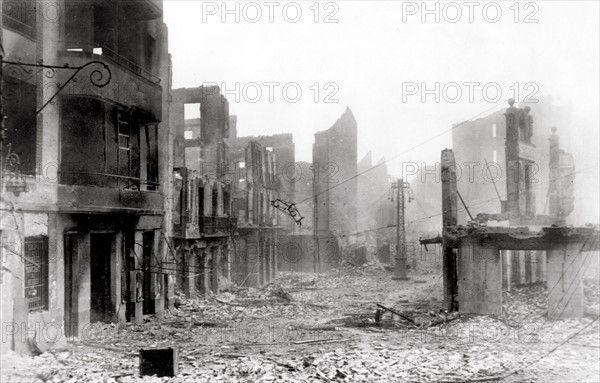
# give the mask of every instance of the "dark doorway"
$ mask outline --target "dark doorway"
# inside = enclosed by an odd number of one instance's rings
[[[198,190],[198,211],[199,217],[203,217],[205,216],[204,207],[204,187],[199,187]]]
[[[142,261],[143,283],[143,315],[154,314],[155,310],[155,301],[152,292],[152,259],[154,256],[154,231],[148,231],[143,233],[143,256]]]
[[[126,321],[130,321],[135,314],[135,310],[136,290],[135,286],[136,274],[136,263],[135,242],[134,231],[124,231],[123,250],[123,265],[122,269],[124,276],[125,286],[122,285],[122,299],[126,299]]]
[[[65,318],[65,334],[68,340],[69,339],[77,336],[78,323],[77,322],[77,306],[75,301],[76,297],[76,287],[73,280],[73,260],[77,253],[77,237],[76,233],[67,233],[64,238],[64,274],[64,296]]]
[[[207,293],[206,284],[207,280],[206,273],[206,269],[204,264],[206,257],[206,253],[204,249],[199,249],[195,255],[196,259],[196,269],[191,271],[196,275],[196,289],[199,294],[204,295]]]
[[[92,233],[90,236],[90,252],[91,284],[90,322],[110,322],[112,318],[113,312],[111,297],[111,271],[110,269],[115,237],[113,233]]]

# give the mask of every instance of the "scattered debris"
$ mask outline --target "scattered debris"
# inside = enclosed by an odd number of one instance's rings
[[[508,326],[503,318],[446,313],[441,306],[441,285],[432,280],[427,284],[408,285],[406,290],[397,291],[396,284],[385,271],[344,269],[321,275],[281,273],[277,282],[264,289],[249,288],[212,297],[180,298],[180,307],[166,314],[163,322],[149,316],[143,325],[127,324],[121,327],[109,324],[94,323],[89,339],[69,341],[67,351],[49,351],[33,358],[3,353],[2,381],[40,381],[77,383],[81,381],[134,383],[139,381],[180,383],[187,382],[315,382],[319,381],[380,382],[394,381],[431,382],[494,381],[512,371],[519,370],[513,381],[543,382],[572,380],[591,381],[600,373],[597,363],[600,353],[598,346],[599,328],[592,326],[548,355],[549,351],[565,342],[567,338],[589,323],[591,319],[553,322],[550,330],[542,311],[533,311],[535,319],[514,327]],[[180,356],[178,374],[172,377],[139,376],[137,350],[177,348]],[[546,295],[540,287],[513,289],[504,301],[508,320],[515,316],[526,317]],[[290,303],[271,293],[280,289],[292,296]],[[373,306],[381,313],[379,323],[373,317]],[[414,323],[399,317],[394,312],[412,319]],[[529,304],[518,304],[521,297]],[[382,308],[371,302],[381,302]]]

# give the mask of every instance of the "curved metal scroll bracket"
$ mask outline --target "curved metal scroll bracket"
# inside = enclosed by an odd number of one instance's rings
[[[57,84],[57,90],[34,114],[23,126],[24,127],[36,121],[38,115],[50,104],[55,104],[54,100],[58,95],[69,83],[78,81],[77,76],[84,69],[94,65],[99,65],[103,68],[92,70],[89,75],[89,80],[95,87],[102,88],[109,84],[112,78],[112,74],[108,65],[100,61],[91,61],[81,66],[72,67],[67,63],[61,66],[53,65],[45,65],[41,62],[36,64],[6,61],[0,58],[1,65],[9,64],[5,73],[10,77],[22,80],[26,80],[36,75],[45,70],[44,76],[47,78],[53,78],[56,74],[56,70],[69,70],[74,71],[64,84]],[[11,191],[17,196],[22,192],[27,190],[26,182],[21,173],[20,167],[21,163],[19,154],[12,151],[12,143],[7,143],[7,153],[4,159],[4,166],[2,167],[0,177],[5,185],[7,191]],[[10,116],[0,115],[0,141],[4,141],[7,137],[4,119]],[[33,68],[40,68],[35,74]]]

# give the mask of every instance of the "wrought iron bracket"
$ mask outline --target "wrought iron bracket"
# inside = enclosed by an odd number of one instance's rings
[[[57,84],[57,89],[22,127],[25,127],[36,121],[38,115],[50,104],[55,104],[54,100],[69,83],[78,81],[77,75],[86,68],[95,65],[100,65],[106,73],[98,69],[94,69],[89,75],[90,82],[96,87],[101,88],[109,84],[112,78],[112,74],[108,65],[100,61],[91,61],[81,66],[72,67],[67,63],[61,66],[57,65],[46,65],[41,61],[35,64],[9,61],[3,60],[0,56],[0,62],[4,70],[4,64],[9,65],[6,74],[10,77],[21,79],[27,75],[34,76],[45,70],[49,70],[44,74],[46,78],[52,78],[56,74],[56,70],[69,70],[73,72],[69,78],[62,84]],[[7,144],[7,153],[4,159],[5,163],[0,170],[4,174],[0,174],[0,179],[4,181],[5,185],[7,191],[11,191],[17,196],[22,192],[27,190],[27,186],[20,169],[21,163],[19,155],[13,151],[12,143]],[[7,137],[4,119],[10,117],[0,115],[0,141],[4,141]],[[39,70],[34,73],[34,68],[40,68]]]

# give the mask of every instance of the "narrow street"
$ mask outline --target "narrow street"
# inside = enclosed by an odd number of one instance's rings
[[[92,323],[87,340],[69,342],[66,350],[50,352],[33,358],[15,356],[14,352],[4,355],[2,382],[34,381],[45,382],[267,382],[271,381],[304,382],[318,381],[379,382],[401,381],[420,382],[498,381],[519,382],[575,381],[592,383],[599,373],[596,361],[600,358],[598,322],[593,324],[566,343],[568,338],[591,323],[591,319],[546,322],[539,307],[541,289],[530,288],[512,292],[518,301],[505,293],[505,318],[468,315],[443,315],[435,303],[441,301],[441,282],[439,273],[411,274],[409,281],[392,281],[390,272],[375,267],[363,269],[347,268],[316,276],[308,273],[283,273],[276,281],[260,289],[251,288],[202,299],[180,300],[178,307],[161,321],[149,317],[142,327],[129,323],[118,331],[114,324]],[[171,379],[138,375],[139,349],[175,347],[179,349],[179,374]],[[396,316],[391,321],[389,312],[383,313],[379,322],[375,322],[376,302],[415,320],[414,324]],[[596,283],[593,294],[598,300],[598,287]],[[528,318],[521,326],[515,321]]]

